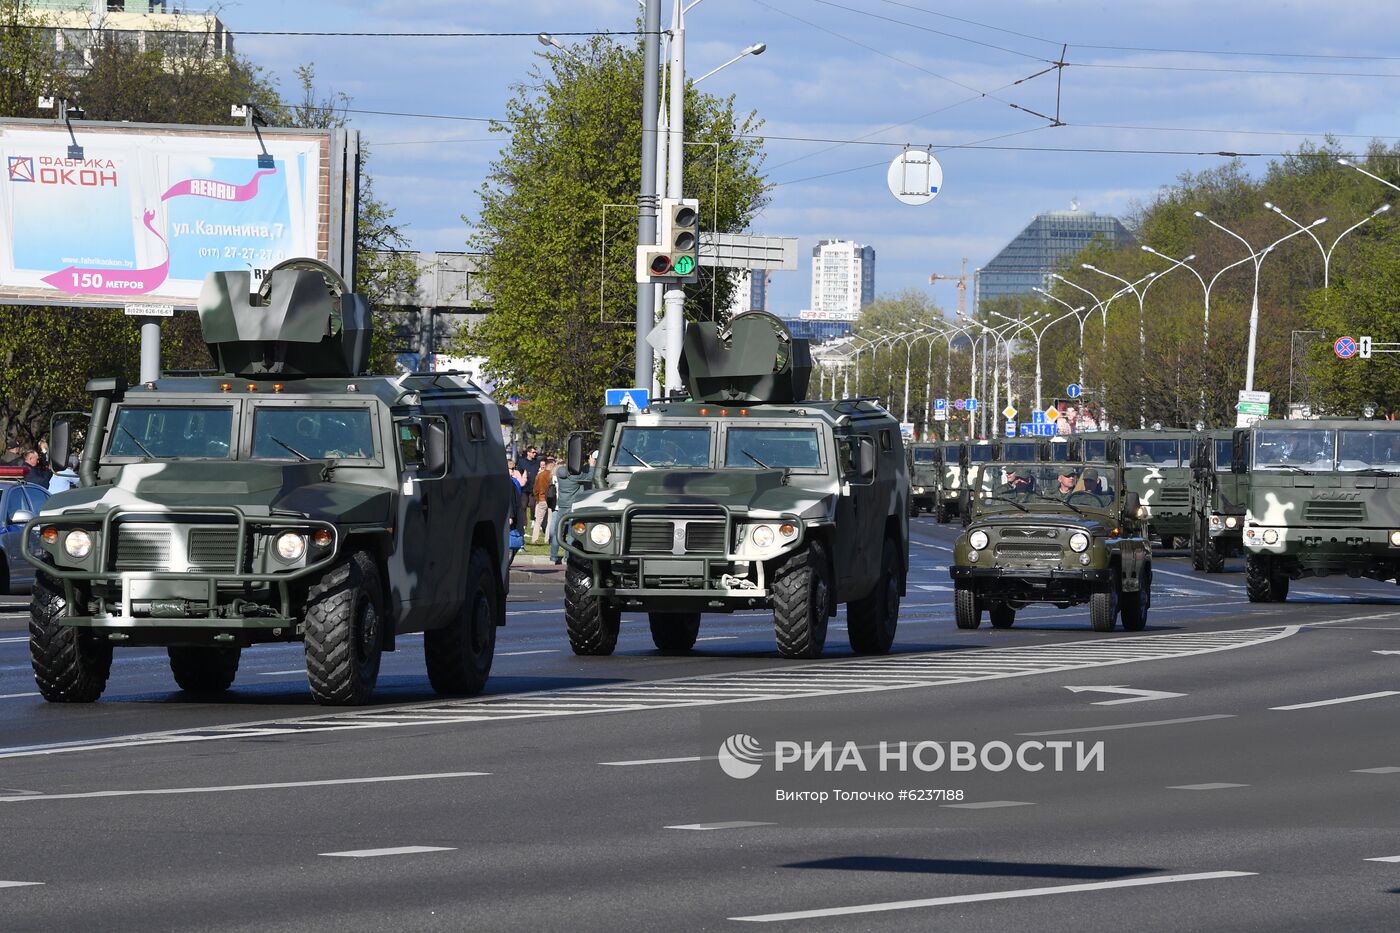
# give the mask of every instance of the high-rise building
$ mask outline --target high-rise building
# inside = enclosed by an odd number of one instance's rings
[[[854,319],[863,307],[874,300],[875,288],[875,251],[872,247],[845,240],[822,240],[812,249],[812,283],[810,308],[814,311],[847,314]]]
[[[764,270],[743,270],[739,272],[727,311],[730,316],[749,312],[766,310],[766,299],[768,279],[770,273]]]
[[[29,0],[29,6],[41,15],[53,37],[54,46],[62,53],[68,70],[79,73],[91,65],[90,49],[94,43],[95,30],[125,37],[139,51],[159,50],[169,56],[228,56],[233,54],[233,36],[215,14],[169,10],[168,0]]]
[[[1029,293],[1034,287],[1047,287],[1047,278],[1051,273],[1061,271],[1076,254],[1098,239],[1113,249],[1132,243],[1132,237],[1120,221],[1113,216],[1081,211],[1076,206],[1070,210],[1046,212],[1038,215],[989,262],[977,272],[976,301]]]

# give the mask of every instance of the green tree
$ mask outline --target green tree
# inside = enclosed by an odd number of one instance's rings
[[[852,395],[875,395],[898,419],[904,416],[906,371],[908,375],[908,419],[923,431],[931,384],[933,396],[941,396],[944,390],[947,342],[932,335],[932,325],[943,320],[943,312],[924,291],[909,289],[894,294],[881,296],[863,308],[853,331],[852,351],[859,356],[849,364],[850,373],[834,373],[843,388],[848,374]]]
[[[642,47],[598,37],[565,53],[548,53],[506,104],[506,120],[491,129],[511,136],[481,189],[482,206],[469,240],[487,255],[482,275],[483,287],[492,296],[493,312],[457,339],[454,352],[487,357],[487,371],[502,393],[526,398],[525,417],[534,428],[552,437],[595,423],[605,387],[632,383],[633,350],[635,211],[604,206],[635,204],[640,182]],[[702,230],[743,231],[764,202],[761,143],[751,135],[759,124],[753,115],[736,114],[732,98],[721,100],[689,87],[686,94],[687,145],[684,190],[701,200]],[[728,303],[734,276],[705,271],[698,285],[687,287],[687,318],[709,319]]]

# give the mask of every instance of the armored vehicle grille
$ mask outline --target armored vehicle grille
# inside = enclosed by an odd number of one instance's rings
[[[142,527],[134,525],[119,525],[117,528],[113,558],[113,568],[119,571],[164,570],[169,566],[171,555],[171,529],[164,527]]]
[[[237,571],[238,532],[236,526],[227,528],[195,528],[190,530],[188,541],[188,562],[190,571]]]
[[[1363,524],[1366,519],[1365,503],[1357,501],[1311,500],[1305,504],[1303,512],[1303,522],[1308,523],[1347,524]]]
[[[1189,487],[1179,486],[1165,486],[1160,491],[1156,504],[1163,506],[1182,508],[1188,507],[1190,502],[1190,492]]]
[[[1053,528],[1012,528],[1001,531],[1002,540],[1033,539],[1055,539],[1057,535],[1057,530]]]
[[[1014,561],[1045,561],[1057,563],[1061,560],[1061,549],[1057,546],[1036,542],[1003,541],[996,546],[996,558]]]
[[[674,546],[674,524],[668,520],[644,519],[633,519],[629,524],[627,543],[627,553],[632,554],[662,553],[667,554],[672,553]]]
[[[685,546],[687,553],[722,554],[726,552],[725,531],[726,526],[724,521],[691,521],[686,524]]]
[[[706,517],[667,519],[647,515],[634,517],[629,524],[626,552],[630,554],[724,554],[727,550],[725,519]],[[681,551],[677,551],[677,523],[683,525]]]

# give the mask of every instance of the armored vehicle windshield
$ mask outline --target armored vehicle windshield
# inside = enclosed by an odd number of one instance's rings
[[[978,511],[1003,508],[1027,510],[1030,506],[1060,508],[1069,505],[1079,508],[1106,509],[1113,505],[1118,491],[1111,471],[1072,463],[1052,464],[1032,462],[998,464],[993,468],[984,468],[978,484]]]
[[[1124,466],[1141,466],[1178,467],[1189,461],[1188,441],[1174,438],[1152,439],[1135,438],[1125,442],[1126,447],[1124,459]]]

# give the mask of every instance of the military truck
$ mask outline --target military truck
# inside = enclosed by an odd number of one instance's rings
[[[362,704],[371,698],[383,653],[406,633],[423,631],[428,679],[440,694],[475,694],[488,679],[507,594],[507,505],[512,486],[505,472],[499,409],[485,393],[458,374],[367,376],[371,319],[367,305],[328,267],[306,259],[275,267],[254,296],[247,271],[211,274],[197,302],[203,334],[222,376],[165,377],[135,387],[113,377],[88,384],[95,401],[80,464],[81,487],[52,497],[26,530],[37,542],[25,556],[38,569],[31,614],[31,656],[39,691],[50,702],[92,702],[104,692],[115,647],[164,646],[177,685],[193,694],[217,694],[233,684],[243,649],[268,642],[302,642],[311,694],[320,704]],[[53,457],[62,462],[70,428],[64,421],[53,425]]]
[[[1017,611],[1035,602],[1063,608],[1089,603],[1091,626],[1098,631],[1113,631],[1120,615],[1125,631],[1143,630],[1151,600],[1152,554],[1146,531],[1146,513],[1137,493],[1125,490],[1124,470],[1111,460],[1100,465],[1066,462],[1057,464],[1038,460],[993,462],[982,469],[976,489],[967,495],[971,508],[964,532],[956,542],[950,572],[954,585],[955,622],[960,629],[978,629],[985,610],[994,628],[1011,628]]]
[[[571,648],[579,655],[608,655],[615,649],[622,611],[646,611],[655,645],[666,652],[692,649],[703,614],[771,606],[779,654],[791,658],[815,658],[823,651],[829,619],[846,602],[850,645],[861,654],[887,653],[893,641],[908,568],[908,477],[898,422],[871,399],[805,400],[811,365],[806,340],[794,339],[779,319],[761,311],[736,316],[729,325],[691,324],[685,333],[681,374],[689,389],[689,399],[654,403],[645,411],[605,407],[593,492],[583,495],[561,519],[566,560],[565,621]],[[569,468],[581,465],[582,444],[570,439]]]
[[[946,442],[942,444],[940,456],[941,463],[937,488],[937,497],[934,508],[935,520],[941,524],[946,523],[959,514],[960,494],[964,484],[963,452],[964,442]]]
[[[1149,520],[1149,533],[1158,537],[1165,548],[1181,548],[1187,545],[1191,531],[1190,484],[1191,431],[1156,427],[1149,429],[1094,433],[1083,438],[1083,454],[1085,462],[1103,462],[1110,438],[1121,440],[1119,464],[1124,470],[1124,481],[1128,490],[1137,492]]]
[[[935,511],[939,504],[945,445],[941,442],[917,442],[909,445],[910,459],[910,515],[915,517],[922,511]]]
[[[1191,552],[1194,569],[1216,574],[1223,571],[1225,559],[1243,553],[1243,531],[1248,491],[1248,475],[1232,472],[1233,452],[1232,432],[1228,428],[1201,433],[1193,442],[1191,497],[1192,526],[1191,537]]]
[[[1386,421],[1325,419],[1313,421],[1264,420],[1234,433],[1232,469],[1238,474],[1248,471],[1248,493],[1243,536],[1246,561],[1246,586],[1250,602],[1274,602],[1286,600],[1291,579],[1338,574],[1389,581],[1400,575],[1400,424]]]

